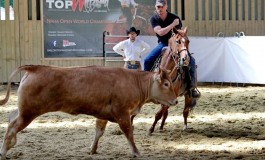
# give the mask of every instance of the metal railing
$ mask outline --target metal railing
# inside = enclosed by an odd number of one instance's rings
[[[104,62],[104,66],[106,66],[107,62],[119,62],[123,61],[123,60],[122,56],[118,54],[113,51],[112,47],[110,48],[112,49],[107,49],[109,48],[108,46],[113,46],[117,44],[119,42],[116,42],[108,41],[109,38],[113,39],[114,38],[128,38],[128,36],[124,35],[111,35],[110,32],[106,31],[104,31],[103,34],[103,52]]]
[[[235,32],[233,36],[234,37],[238,37],[239,38],[245,36],[245,34],[242,30],[241,32]],[[220,37],[224,38],[225,36],[226,35],[222,32],[218,32],[216,36],[216,37]]]

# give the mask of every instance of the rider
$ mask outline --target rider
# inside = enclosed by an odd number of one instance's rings
[[[149,72],[152,68],[157,58],[160,56],[162,48],[168,46],[168,41],[171,37],[171,31],[174,27],[177,29],[181,29],[182,25],[180,18],[176,15],[172,13],[167,10],[168,6],[167,4],[167,0],[156,0],[155,9],[155,14],[151,17],[150,21],[154,31],[155,32],[158,39],[158,45],[148,54],[144,60],[144,70]],[[192,97],[197,98],[201,95],[195,90],[196,83],[195,72],[195,59],[191,56],[190,63],[190,68],[191,66],[190,72],[192,83]]]

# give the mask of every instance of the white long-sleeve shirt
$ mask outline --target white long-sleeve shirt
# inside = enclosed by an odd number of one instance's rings
[[[141,57],[149,51],[150,47],[147,43],[142,40],[135,38],[137,39],[133,42],[129,39],[122,41],[117,44],[113,47],[113,50],[117,53],[123,56],[124,57],[124,61],[141,61]]]

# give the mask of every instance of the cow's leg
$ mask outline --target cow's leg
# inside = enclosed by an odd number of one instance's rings
[[[131,124],[134,131],[133,121],[136,115],[132,115],[131,118]]]
[[[124,133],[128,141],[132,151],[133,157],[137,157],[141,155],[140,154],[135,144],[133,134],[133,128],[131,122],[130,115],[128,115],[124,114],[119,116],[123,116],[118,118],[117,117],[117,122],[119,125],[121,129]]]
[[[162,115],[164,115],[164,112],[168,110],[168,107],[167,106],[161,105],[161,106],[160,110],[156,113],[155,118],[155,120],[152,125],[150,129],[149,130],[149,135],[151,135],[154,131],[156,125],[159,120],[161,119]]]
[[[29,115],[29,113],[27,116],[18,113],[18,110],[16,110],[12,112],[9,117],[9,122],[6,133],[5,132],[3,143],[1,149],[1,158],[5,160],[6,154],[10,148],[12,148],[16,143],[16,136],[18,132],[19,132],[28,126],[36,116]]]
[[[95,128],[96,132],[95,137],[93,142],[91,146],[91,154],[95,154],[97,153],[96,151],[98,146],[98,142],[101,136],[103,135],[108,121],[107,120],[97,119],[96,120],[96,130]]]
[[[168,110],[169,106],[164,106],[163,109],[164,107],[164,111],[161,124],[160,126],[160,130],[163,130],[164,125],[168,115]]]

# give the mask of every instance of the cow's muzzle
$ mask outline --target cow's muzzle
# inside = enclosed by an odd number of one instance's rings
[[[169,101],[169,106],[176,105],[178,104],[178,100],[177,99],[173,99],[175,100]]]

